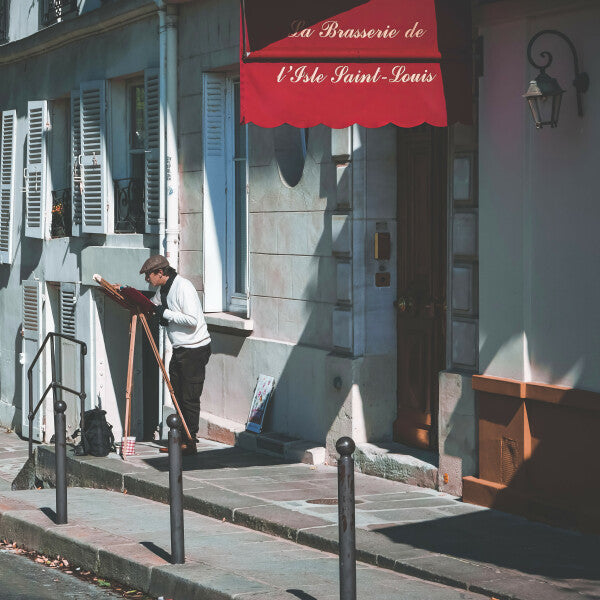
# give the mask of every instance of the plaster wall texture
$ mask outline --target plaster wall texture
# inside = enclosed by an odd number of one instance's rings
[[[15,164],[16,190],[13,220],[14,259],[12,265],[0,265],[0,325],[4,334],[0,342],[0,424],[20,427],[22,375],[18,357],[22,351],[20,328],[22,320],[22,280],[37,278],[43,281],[91,283],[91,276],[98,271],[109,280],[144,288],[145,284],[138,274],[139,266],[157,244],[156,236],[132,235],[84,236],[43,241],[23,236],[24,199],[22,174],[24,166],[27,125],[27,101],[33,100],[66,98],[83,81],[121,77],[142,73],[144,69],[158,65],[158,22],[156,18],[149,18],[130,25],[77,41],[37,56],[1,66],[0,110],[17,109],[17,147]],[[77,335],[91,346],[93,339],[89,313],[84,326]],[[13,17],[23,25],[25,3],[13,1]],[[88,402],[95,398],[90,387],[88,391]],[[92,373],[88,373],[88,382],[92,381]],[[3,47],[6,52],[10,51],[10,45]]]
[[[600,77],[599,42],[595,25],[600,19],[600,8],[592,7],[488,24],[482,31],[485,40],[486,74],[480,81],[481,321],[480,346],[482,371],[489,375],[590,389],[600,391],[600,376],[596,367],[600,358],[598,347],[600,285],[593,271],[600,259],[595,225],[599,215],[596,189],[600,116],[594,109],[600,99],[598,88],[593,85],[583,97],[584,118],[578,117],[573,86],[572,57],[565,42],[553,36],[541,36],[533,51],[549,50],[555,59],[548,71],[565,89],[558,128],[536,130],[521,95],[537,71],[526,62],[526,47],[531,36],[543,29],[558,29],[570,37],[578,51],[581,69],[588,72],[592,83]]]
[[[525,47],[526,23],[510,23],[481,31],[486,45],[484,71],[485,75],[480,79],[479,116],[479,180],[480,226],[479,230],[480,292],[479,349],[481,371],[487,374],[521,379],[525,377],[525,345],[523,308],[526,302],[524,286],[524,228],[523,199],[526,193],[524,172],[526,156],[523,141],[529,125],[522,96],[525,88],[526,66]]]

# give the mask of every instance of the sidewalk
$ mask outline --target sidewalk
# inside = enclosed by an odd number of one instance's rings
[[[185,512],[186,564],[169,565],[170,539],[168,506],[138,497],[97,489],[71,488],[69,492],[69,524],[60,526],[53,523],[48,508],[54,505],[54,490],[4,492],[0,497],[0,534],[50,555],[59,554],[71,562],[102,577],[115,579],[155,596],[184,600],[198,599],[207,600],[334,600],[338,598],[338,559],[335,555],[303,547],[288,541],[190,512]],[[357,571],[358,597],[376,600],[485,600],[482,596],[423,581],[376,567],[359,565]]]
[[[506,514],[462,503],[445,494],[356,473],[356,497],[357,553],[360,561],[380,568],[373,571],[382,582],[401,573],[500,599],[533,600],[600,598],[600,538],[550,527]],[[304,545],[325,552],[335,552],[337,545],[337,507],[326,502],[337,494],[337,477],[335,468],[283,463],[277,459],[203,440],[197,456],[184,458],[185,509],[295,542],[294,552],[313,552]],[[68,457],[70,484],[126,492],[112,496],[140,503],[142,498],[165,503],[168,492],[168,457],[158,454],[154,444],[137,444],[138,455],[125,462],[118,458]],[[53,480],[53,447],[39,446],[37,452],[36,475],[47,482]],[[0,435],[0,464],[27,447],[17,436]],[[231,566],[245,560],[246,553],[239,549],[221,564]],[[76,510],[78,494],[90,494],[95,492],[69,490],[69,511]],[[201,518],[186,514],[186,542],[197,539],[188,528],[188,520]],[[53,506],[53,497],[45,499],[45,506]],[[160,547],[168,549],[168,534]],[[9,469],[1,469],[0,478],[4,477]],[[32,503],[30,496],[23,496],[22,500]],[[18,492],[36,497],[36,492]],[[144,507],[144,523],[152,522],[146,516]],[[246,529],[246,535],[259,535]],[[164,517],[164,526],[168,527],[168,517]],[[320,592],[318,599],[329,597]],[[419,597],[405,594],[397,597]]]

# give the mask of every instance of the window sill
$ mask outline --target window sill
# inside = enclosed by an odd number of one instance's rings
[[[254,326],[252,319],[247,319],[231,313],[219,312],[213,313],[205,313],[205,318],[209,331],[225,333],[233,335],[237,335],[246,337],[252,334]]]

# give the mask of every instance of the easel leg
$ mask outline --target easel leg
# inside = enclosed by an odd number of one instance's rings
[[[133,364],[136,334],[137,320],[138,316],[135,314],[131,314],[130,333],[130,342],[128,364],[126,390],[126,407],[124,429],[124,437],[129,437],[130,433],[131,407],[131,401],[133,381]],[[122,458],[126,461],[125,448],[121,447]]]
[[[148,325],[146,317],[144,314],[140,314],[139,316],[149,342],[150,343],[154,354],[170,393],[173,404],[182,422],[183,427],[189,440],[192,440],[192,438],[175,396],[171,383],[153,337]]]

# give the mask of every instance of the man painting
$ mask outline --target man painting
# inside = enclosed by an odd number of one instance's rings
[[[196,454],[196,437],[199,427],[200,397],[202,392],[205,376],[205,368],[211,354],[210,337],[199,298],[193,284],[175,271],[164,256],[154,255],[143,263],[140,272],[151,285],[160,287],[151,301],[155,304],[160,325],[164,326],[173,348],[172,356],[169,367],[169,377],[178,403],[192,438],[184,442],[182,450],[184,454]]]

